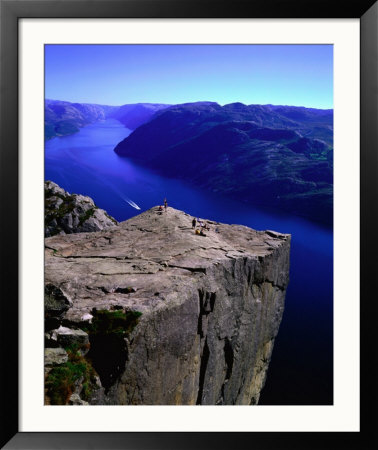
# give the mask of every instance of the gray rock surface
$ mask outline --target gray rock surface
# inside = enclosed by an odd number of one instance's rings
[[[68,356],[66,351],[62,348],[45,348],[45,366],[49,367],[50,366],[60,365],[66,363],[68,360]]]
[[[69,400],[69,404],[72,405],[89,405],[89,403],[85,401],[84,401],[80,398],[79,394],[75,393],[74,393],[70,396]]]
[[[137,323],[116,346],[111,344],[111,333],[100,338],[90,334],[91,353],[104,355],[101,364],[106,365],[106,361],[119,357],[113,367],[94,366],[106,388],[105,394],[88,403],[117,404],[174,405],[234,405],[257,404],[265,380],[274,342],[282,317],[289,270],[290,235],[269,231],[257,231],[241,225],[227,225],[204,220],[210,227],[205,236],[196,235],[191,224],[192,216],[169,207],[166,212],[159,212],[157,206],[115,227],[98,232],[54,236],[46,239],[45,262],[45,282],[61,290],[71,301],[70,307],[57,319],[62,326],[85,329],[100,310],[125,312],[138,311],[142,313]]]
[[[87,353],[89,346],[89,337],[87,333],[80,329],[73,329],[61,326],[59,328],[51,332],[52,339],[57,341],[58,344],[62,347],[77,347],[81,352],[83,354]]]
[[[104,211],[96,206],[91,198],[86,196],[69,193],[51,181],[45,181],[45,235],[46,237],[58,234],[63,234],[98,231],[117,225],[118,222]]]

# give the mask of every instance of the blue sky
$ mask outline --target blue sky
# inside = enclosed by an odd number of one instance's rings
[[[111,105],[144,102],[172,104],[199,101],[215,101],[222,105],[229,103],[292,105],[320,108],[333,108],[333,47],[329,45],[45,45],[45,97],[51,99]]]

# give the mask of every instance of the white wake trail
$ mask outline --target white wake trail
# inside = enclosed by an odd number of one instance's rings
[[[123,198],[123,200],[129,204],[129,205],[138,210],[142,209],[134,202],[130,199],[126,198]]]

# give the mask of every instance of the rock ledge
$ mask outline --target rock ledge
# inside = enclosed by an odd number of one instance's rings
[[[49,297],[56,290],[71,300],[68,309],[61,312],[54,325],[84,330],[89,333],[90,349],[86,357],[92,361],[102,383],[101,394],[88,399],[89,403],[106,404],[182,405],[187,404],[257,404],[265,379],[275,338],[281,321],[289,271],[290,236],[271,231],[263,232],[239,225],[227,225],[202,219],[210,227],[205,236],[196,235],[192,227],[192,216],[172,208],[161,212],[155,207],[117,226],[100,232],[53,236],[46,239],[45,281],[49,288]],[[124,324],[130,323],[127,314],[138,311],[138,317],[117,342],[111,336],[119,335],[119,326],[112,324],[109,333],[98,334],[100,311],[107,311],[119,321],[123,313]]]

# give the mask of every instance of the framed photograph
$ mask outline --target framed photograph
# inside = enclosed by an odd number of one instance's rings
[[[2,263],[1,336],[2,369],[1,448],[141,448],[171,449],[254,447],[264,449],[299,448],[375,448],[377,444],[375,403],[376,363],[374,340],[377,206],[378,6],[374,0],[355,2],[288,2],[276,0],[243,2],[185,1],[32,1],[1,0],[1,253]]]

